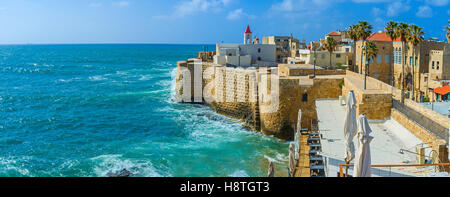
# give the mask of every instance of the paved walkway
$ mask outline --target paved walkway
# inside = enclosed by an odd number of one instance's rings
[[[301,135],[300,140],[300,146],[299,161],[298,161],[294,177],[311,177],[310,170],[310,162],[309,153],[310,147],[307,143],[308,136],[306,135]]]
[[[389,165],[398,164],[416,164],[416,155],[408,153],[400,154],[400,149],[405,149],[415,151],[415,145],[424,143],[412,134],[405,128],[393,119],[385,121],[378,121],[376,122],[368,120],[373,131],[371,134],[374,138],[370,145],[371,149],[372,165],[379,164],[385,164]],[[328,177],[336,177],[339,170],[339,165],[344,163],[345,152],[344,137],[343,131],[345,118],[345,107],[340,105],[338,100],[316,100],[319,123],[319,129],[323,135],[322,144],[322,154],[325,158],[326,168],[326,173]],[[399,168],[395,169],[381,168],[372,169],[373,176],[424,176],[435,168],[424,168],[420,169],[416,168]],[[353,173],[350,167],[349,174]],[[355,147],[357,146],[355,138]],[[425,154],[430,155],[429,152]]]

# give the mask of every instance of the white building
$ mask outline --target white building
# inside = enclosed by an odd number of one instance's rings
[[[214,63],[220,65],[228,66],[247,67],[268,67],[277,66],[276,59],[276,46],[268,44],[259,44],[259,38],[252,39],[252,33],[248,25],[244,35],[244,44],[216,44],[216,54],[214,57]]]

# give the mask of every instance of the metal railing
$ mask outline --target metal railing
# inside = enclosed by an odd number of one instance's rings
[[[393,106],[392,107],[407,117],[411,120],[415,122],[423,128],[429,131],[438,137],[447,141],[448,144],[448,142],[449,132],[448,134],[449,129],[441,125],[435,121],[414,110],[397,100],[393,99],[392,102]]]
[[[371,168],[376,170],[370,170],[372,171],[372,175],[374,175],[382,177],[400,177],[404,176],[409,177],[420,176],[424,176],[429,174],[433,172],[432,171],[436,172],[440,171],[436,168],[441,167],[446,167],[446,168],[450,167],[450,163],[440,163],[438,164],[416,164],[394,165],[371,165]],[[339,167],[339,177],[345,177],[344,172],[344,167],[354,167],[354,164],[340,164]],[[392,170],[395,169],[402,169],[401,171],[399,170]],[[406,169],[409,168],[409,171],[404,169]],[[385,169],[380,169],[383,168]]]

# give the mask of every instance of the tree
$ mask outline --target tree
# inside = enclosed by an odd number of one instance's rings
[[[371,35],[372,26],[366,21],[360,21],[358,25],[358,37],[363,40],[364,48],[366,47],[366,42],[367,38]],[[367,64],[365,60],[364,63],[362,59],[363,57],[363,52],[361,49],[361,71],[363,63],[365,67],[364,80],[364,89],[366,89],[367,70]]]
[[[409,25],[406,23],[401,22],[399,26],[397,28],[397,32],[401,40],[402,44],[401,56],[402,74],[402,84],[401,91],[402,89],[401,101],[404,102],[404,97],[405,85],[405,72],[404,65],[407,59],[403,58],[406,50],[405,44],[407,41],[406,36],[408,35],[409,29]]]
[[[366,46],[366,41],[368,37],[372,34],[372,31],[371,31],[373,27],[366,21],[359,21],[358,28],[358,37],[363,41],[363,45]],[[363,55],[363,51],[361,49],[361,71],[362,69],[363,63],[362,59]],[[365,66],[365,61],[364,64]],[[365,74],[367,74],[366,72]]]
[[[330,62],[329,66],[331,67],[332,61],[332,54],[335,49],[337,45],[337,43],[334,39],[334,38],[330,36],[325,39],[327,40],[324,40],[322,44],[323,44],[323,48],[328,51],[330,55],[329,54],[330,58]]]
[[[365,55],[367,60],[374,59],[376,58],[378,51],[378,49],[375,43],[371,41],[370,41],[366,43],[366,51]]]
[[[444,28],[444,30],[446,30],[447,31],[446,36],[449,44],[450,42],[450,20],[448,20],[449,25]]]
[[[355,25],[351,25],[348,29],[348,33],[347,31],[349,38],[353,40],[353,53],[354,53],[353,57],[356,57],[356,43],[359,38],[358,35],[358,28],[359,28],[357,24]],[[354,61],[353,70],[354,73],[356,70],[356,61]]]
[[[397,29],[398,29],[398,23],[393,21],[391,21],[387,23],[385,29],[386,33],[390,38],[393,42],[394,41],[399,37],[399,33]],[[393,74],[392,82],[392,86],[395,86],[395,82],[394,84],[395,78]],[[393,67],[392,67],[391,73],[394,74]]]
[[[417,46],[418,45],[424,40],[423,35],[425,34],[422,28],[414,24],[410,26],[409,31],[407,35],[407,39],[410,44],[413,45],[413,57],[414,55],[412,68],[413,72],[412,85],[413,86],[412,95],[413,100],[415,101],[415,87],[414,82],[416,73],[415,72],[415,67],[417,66],[417,62],[416,57],[415,50]]]

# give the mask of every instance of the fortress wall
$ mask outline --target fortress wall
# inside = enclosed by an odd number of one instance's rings
[[[279,65],[279,70],[280,76],[302,76],[313,75],[314,73],[314,69],[308,68],[303,68],[300,66],[286,64],[283,64]],[[347,71],[343,70],[331,70],[319,69],[315,69],[316,75],[345,75]]]
[[[351,80],[345,78],[344,83],[342,90],[342,96],[347,97],[350,90],[353,90],[354,92],[357,103],[357,112],[356,110],[357,115],[365,114],[368,119],[384,119],[388,118],[391,114],[392,102],[392,94],[384,91],[380,91],[372,92],[362,90],[356,87],[356,84],[353,84]]]
[[[369,119],[383,119],[389,117],[392,112],[392,97],[396,98],[395,93],[393,97],[390,92],[398,90],[375,79],[368,77],[368,83],[377,83],[375,87],[379,87],[380,91],[372,92],[365,92],[357,88],[347,77],[357,77],[361,78],[362,76],[352,72],[347,71],[347,75],[327,76],[318,76],[314,79],[299,76],[291,77],[280,77],[278,81],[279,85],[279,104],[277,109],[272,112],[265,112],[261,110],[266,107],[275,105],[275,102],[264,102],[257,96],[258,86],[256,82],[261,79],[262,73],[258,73],[255,69],[251,71],[240,68],[228,68],[214,65],[210,63],[202,63],[202,69],[207,77],[202,80],[203,89],[209,84],[209,90],[214,97],[209,101],[205,100],[201,103],[207,104],[218,113],[235,118],[243,120],[246,126],[253,130],[261,131],[266,135],[273,135],[278,138],[287,140],[292,139],[294,131],[294,126],[297,122],[298,112],[300,108],[302,111],[302,127],[310,129],[312,120],[317,120],[317,115],[315,103],[316,99],[331,98],[337,98],[341,95],[347,96],[349,90],[354,90],[356,98],[358,102],[358,114],[365,113]],[[410,100],[406,100],[405,105],[437,122],[442,125],[448,125],[448,118]],[[184,76],[179,72],[184,69],[191,71],[191,84],[193,88],[194,76],[194,64],[193,60],[177,62],[177,81],[176,88],[177,96],[182,95],[184,91],[182,85]],[[397,113],[391,116],[408,129],[412,125],[419,126],[410,122],[412,120],[405,120]],[[268,76],[268,87],[270,92],[271,83],[275,82]],[[191,98],[194,99],[194,89],[191,90]],[[345,84],[341,89],[340,85],[342,82]],[[303,100],[304,94],[307,99]]]
[[[342,91],[339,85],[343,80],[343,76],[335,76],[337,77],[315,78],[312,86],[304,86],[300,85],[302,79],[299,77],[279,78],[279,107],[277,111],[273,113],[261,113],[261,124],[262,132],[267,135],[273,135],[278,138],[283,139],[292,139],[294,134],[294,126],[297,122],[299,108],[302,110],[302,127],[305,128],[312,129],[311,120],[317,120],[316,104],[315,103],[316,99],[333,98],[338,98]],[[260,107],[269,106],[272,104],[264,103]],[[307,99],[303,101],[303,95],[307,94]]]
[[[255,125],[259,118],[255,116],[256,104],[256,100],[252,100],[252,96],[255,94],[255,88],[251,87],[255,79],[252,75],[256,76],[256,72],[250,72],[246,70],[237,68],[233,69],[217,66],[215,68],[215,80],[214,89],[216,93],[214,101],[208,104],[218,113],[235,118],[243,120],[245,122],[246,126],[254,130],[258,130],[259,125]]]
[[[432,110],[427,107],[413,101],[409,99],[405,99],[405,105],[411,108],[429,118],[435,121],[441,125],[445,127],[449,127],[450,123],[450,119],[447,117],[439,113]],[[380,81],[371,77],[367,77],[367,82],[373,84],[377,86],[379,90],[386,91],[392,94],[392,99],[401,100],[401,90],[391,86],[390,85]],[[362,80],[364,80],[364,76],[350,71],[347,71],[346,75],[349,76],[356,77]],[[342,95],[345,95],[345,97],[347,92],[348,94],[348,89],[344,88],[346,93]]]

